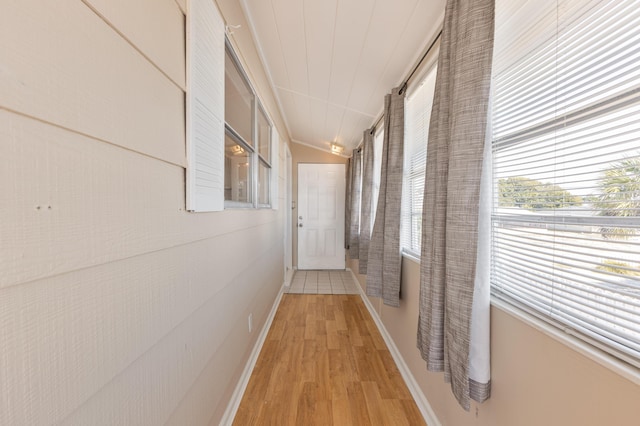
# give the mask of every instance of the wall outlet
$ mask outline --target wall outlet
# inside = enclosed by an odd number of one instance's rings
[[[253,316],[251,312],[248,317],[248,329],[249,333],[251,333],[253,328]]]

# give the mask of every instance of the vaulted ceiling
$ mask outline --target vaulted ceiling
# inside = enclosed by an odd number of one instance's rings
[[[329,150],[331,141],[352,149],[361,141],[363,130],[371,126],[382,112],[384,95],[405,78],[440,29],[445,0],[240,0],[285,119],[289,134],[293,141]]]

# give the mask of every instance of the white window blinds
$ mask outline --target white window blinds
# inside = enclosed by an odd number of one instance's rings
[[[632,364],[640,366],[640,49],[640,9],[634,0],[599,1],[567,0],[532,2],[521,0],[497,0],[496,36],[493,91],[493,165],[494,181],[492,289],[495,295],[520,306]]]
[[[405,125],[404,168],[403,197],[401,236],[401,246],[403,251],[416,257],[420,256],[422,225],[422,214],[428,135],[431,112],[435,87],[436,67],[433,67],[426,75],[414,92],[409,96],[406,104]]]
[[[225,161],[224,122],[225,43],[224,23],[214,3],[209,0],[190,0],[188,13],[187,72],[187,171],[186,176],[187,210],[199,212],[210,211],[220,211],[224,209],[224,165]]]
[[[372,202],[371,225],[371,230],[373,230],[373,225],[374,225],[380,189],[381,177],[381,169],[383,150],[384,129],[383,122],[381,122],[380,129],[376,134],[374,138],[374,159],[373,166],[372,189]]]

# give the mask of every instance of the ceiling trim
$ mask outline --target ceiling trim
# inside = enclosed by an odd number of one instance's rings
[[[403,77],[394,87],[396,87],[405,82],[412,71],[417,65],[419,68],[423,68],[423,70],[417,70],[420,72],[424,71],[424,64],[419,63],[424,54],[428,52],[430,46],[434,45],[440,35],[443,28],[444,18],[444,11],[443,11],[437,21],[439,23],[428,42],[418,53],[410,64],[405,70]],[[384,102],[378,114],[375,115],[375,120],[372,122],[370,127],[378,123],[383,119],[384,113]],[[438,59],[436,57],[435,62],[432,60],[426,62],[434,63],[437,63]],[[356,146],[360,148],[362,141]],[[405,93],[408,93],[408,89],[405,87]],[[436,50],[439,52],[439,45]],[[407,82],[407,87],[409,86],[409,82]]]
[[[441,31],[444,25],[444,9],[436,21],[437,25],[429,38],[428,37],[429,42],[425,44],[421,50],[417,51],[412,61],[410,61],[402,74],[402,79],[393,86],[393,87],[397,87],[403,84],[411,72],[418,64],[420,60],[425,53],[433,43],[438,38]],[[384,101],[378,114],[376,114],[376,120],[370,124],[372,125],[382,118],[384,114]],[[392,87],[388,90],[391,91]]]
[[[427,40],[428,40],[422,48],[422,49],[417,51],[411,61],[409,61],[400,81],[398,81],[394,87],[398,87],[398,86],[403,84],[408,78],[413,69],[420,64],[421,58],[428,52],[430,47],[437,41],[443,28],[444,20],[444,11],[442,11],[440,15],[436,21],[436,25],[430,36]],[[382,110],[381,112],[378,116],[382,114]]]
[[[310,99],[324,104],[333,106],[341,109],[359,114],[368,117],[374,118],[377,116],[351,108],[344,105],[337,104],[333,102],[329,102],[323,99],[313,96],[309,95],[290,89],[280,86],[274,86],[279,90]]]
[[[351,156],[352,155],[341,154],[337,154],[333,153],[330,149],[324,149],[316,145],[309,144],[295,139],[291,139],[291,142],[321,151],[325,153],[329,153],[329,154],[344,158],[350,158]]]
[[[266,74],[272,91],[275,97],[279,110],[280,115],[284,122],[289,140],[294,141],[291,137],[292,134],[290,125],[286,114],[281,102],[281,100],[274,82],[270,69],[267,64],[266,57],[263,50],[262,45],[259,41],[251,13],[250,12],[245,0],[240,0],[240,6],[247,20],[250,34],[254,42],[258,55]]]
[[[339,132],[342,132],[344,126],[345,114],[356,114],[360,116],[359,120],[363,123],[369,121],[369,127],[377,123],[383,115],[384,109],[384,102],[380,104],[379,112],[373,116],[370,112],[364,112],[352,107],[347,106],[348,102],[343,105],[338,104],[328,99],[323,99],[285,87],[280,86],[275,84],[274,76],[271,69],[268,65],[265,47],[267,45],[259,39],[256,23],[260,22],[260,15],[252,15],[250,4],[250,0],[239,0],[239,4],[247,22],[250,35],[253,40],[258,56],[261,62],[281,116],[283,120],[290,141],[325,152],[331,153],[328,143],[326,149],[322,147],[323,141],[303,142],[294,138],[293,130],[297,122],[295,117],[289,117],[285,112],[284,104],[288,105],[289,96],[299,96],[301,102],[317,102],[318,107],[322,106],[342,109],[342,116],[340,120]],[[404,69],[400,79],[394,87],[403,84],[422,56],[436,38],[443,25],[444,15],[444,9],[435,20],[436,26],[432,30],[427,42],[422,48],[414,52],[409,61],[399,61],[405,64],[397,64],[395,69]],[[390,57],[384,67],[383,72],[378,79],[377,86],[381,86],[381,80],[392,62]],[[407,28],[405,28],[398,42],[402,41]],[[367,109],[374,102],[369,99]],[[414,9],[421,0],[415,0]],[[370,21],[367,27],[367,34],[370,30]],[[307,81],[309,78],[309,71],[307,67]],[[359,67],[362,58],[357,61]],[[349,90],[353,90],[352,83]],[[361,137],[357,147],[361,144]],[[351,157],[342,154],[343,157]],[[307,42],[305,37],[305,47]]]

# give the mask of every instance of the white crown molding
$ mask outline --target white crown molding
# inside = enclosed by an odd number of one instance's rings
[[[259,41],[252,16],[245,0],[240,0],[239,2],[242,10],[248,23],[250,33],[263,68],[268,80],[271,90],[279,109],[279,114],[284,122],[286,128],[288,139],[291,140],[291,127],[287,119],[277,88],[275,84],[266,60],[266,55],[265,55],[261,44]]]
[[[321,151],[325,153],[328,153],[339,157],[346,158],[350,158],[351,156],[352,155],[347,155],[343,153],[341,154],[336,154],[332,152],[331,152],[330,148],[328,149],[324,149],[320,147],[294,139],[291,139],[291,142],[297,144],[301,145]],[[347,150],[346,146],[345,148],[345,152]]]

